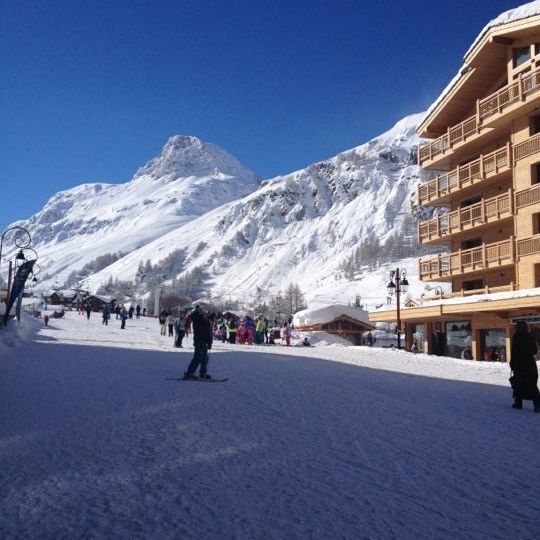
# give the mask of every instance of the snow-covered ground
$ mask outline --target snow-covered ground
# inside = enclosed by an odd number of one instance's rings
[[[213,384],[167,380],[182,375],[192,355],[190,339],[185,349],[172,349],[171,339],[160,336],[156,319],[129,320],[124,331],[114,319],[104,328],[97,313],[89,319],[69,311],[63,319],[53,320],[29,339],[24,331],[14,340],[13,324],[0,331],[0,408],[0,538],[78,538],[317,539],[400,538],[533,539],[540,530],[540,508],[538,462],[540,416],[530,410],[511,410],[506,364],[470,362],[387,350],[333,344],[308,348],[276,346],[236,346],[216,344],[211,351],[210,372],[215,376],[229,375],[229,382]]]

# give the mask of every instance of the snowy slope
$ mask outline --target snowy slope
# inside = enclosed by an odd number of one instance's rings
[[[185,249],[186,263],[178,266],[177,273],[161,276],[165,281],[200,266],[209,272],[211,292],[222,297],[245,300],[272,295],[297,281],[310,300],[338,294],[338,301],[348,302],[360,283],[348,284],[339,268],[364,239],[376,237],[383,242],[391,233],[402,233],[404,220],[409,219],[419,177],[416,155],[418,140],[415,129],[422,114],[406,117],[385,133],[362,145],[293,173],[264,181],[258,188],[258,178],[218,147],[204,143],[193,137],[172,137],[158,156],[138,171],[129,183],[118,185],[88,184],[55,195],[40,213],[21,224],[30,229],[40,255],[40,264],[49,276],[46,286],[64,282],[70,272],[80,270],[84,264],[99,255],[122,252],[121,259],[87,278],[87,283],[93,291],[110,279],[133,280],[141,263],[159,264],[172,252]],[[412,259],[408,264],[412,272],[417,272]],[[383,281],[376,288],[383,292],[386,285]]]
[[[363,347],[322,346],[310,348],[216,345],[211,351],[210,374],[231,376],[227,384],[169,381],[184,372],[193,349],[172,349],[172,340],[160,335],[156,319],[129,320],[124,331],[114,318],[106,328],[95,314],[89,320],[73,311],[40,331],[36,340],[0,354],[3,387],[0,395],[0,535],[3,539],[36,538],[152,538],[274,540],[291,539],[387,539],[416,540],[449,539],[530,540],[538,538],[540,507],[538,484],[539,417],[527,401],[522,411],[512,410],[507,364],[475,362]]]
[[[213,293],[222,297],[245,298],[259,289],[261,295],[276,293],[292,282],[298,282],[310,298],[327,288],[334,291],[343,278],[338,267],[364,239],[373,236],[383,240],[392,232],[400,231],[403,219],[411,213],[411,203],[419,178],[419,170],[416,164],[415,152],[418,141],[415,128],[421,115],[414,115],[401,120],[389,131],[365,144],[299,171],[264,182],[261,188],[241,199],[217,208],[131,253],[101,272],[100,281],[104,281],[111,275],[130,279],[134,276],[139,263],[148,259],[156,264],[174,249],[185,248],[188,254],[186,270],[204,266],[212,274]],[[417,265],[410,263],[411,269],[414,273]]]
[[[46,273],[61,281],[70,271],[79,269],[86,263],[101,255],[120,252],[126,253],[138,248],[191,220],[228,201],[236,199],[256,189],[260,182],[258,177],[219,147],[205,143],[194,137],[175,136],[168,141],[159,155],[138,170],[131,181],[121,184],[86,184],[55,194],[40,212],[28,220],[15,223],[28,229],[32,233],[33,245],[40,255],[40,265]]]

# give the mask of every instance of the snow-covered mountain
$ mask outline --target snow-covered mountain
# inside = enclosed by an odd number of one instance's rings
[[[138,171],[130,182],[120,185],[88,184],[55,195],[40,213],[20,224],[31,230],[42,267],[59,282],[71,271],[76,271],[98,255],[122,252],[121,258],[89,278],[92,289],[110,279],[133,280],[142,263],[148,261],[157,266],[172,253],[182,252],[182,262],[161,278],[167,280],[197,268],[203,268],[210,274],[208,285],[215,294],[229,298],[247,299],[256,294],[272,294],[296,281],[309,298],[335,294],[346,300],[355,286],[346,281],[341,270],[344,262],[365,239],[376,237],[383,241],[394,233],[401,233],[410,212],[420,172],[415,160],[418,138],[414,129],[423,115],[413,115],[403,119],[387,132],[362,145],[293,173],[259,183],[257,177],[218,147],[206,144],[193,137],[172,137],[159,155]],[[412,259],[408,264],[413,272],[415,265]]]
[[[86,184],[55,194],[46,204],[43,209],[28,220],[16,222],[31,231],[33,247],[39,252],[39,263],[45,273],[60,283],[72,271],[77,270],[100,255],[119,253],[125,254],[141,247],[220,205],[248,194],[260,186],[260,178],[216,145],[204,143],[195,137],[176,136],[169,139],[159,155],[138,170],[130,182],[119,184]]]

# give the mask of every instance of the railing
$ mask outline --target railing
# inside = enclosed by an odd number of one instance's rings
[[[540,132],[527,140],[521,143],[514,146],[513,157],[515,161],[519,160],[534,154],[540,151]]]
[[[418,238],[420,242],[449,235],[464,229],[482,225],[487,222],[497,220],[512,215],[512,190],[510,189],[507,193],[498,196],[483,200],[476,204],[468,206],[440,216],[428,221],[420,223],[418,227]]]
[[[449,129],[446,134],[431,142],[420,146],[418,152],[418,159],[420,164],[428,159],[432,159],[438,155],[444,153],[455,144],[463,141],[472,134],[478,131],[477,115],[469,118],[457,125]]]
[[[501,114],[513,104],[521,101],[525,101],[532,95],[540,91],[540,68],[528,74],[520,77],[515,81],[485,98],[477,102],[477,110],[476,114],[457,125],[448,129],[447,133],[431,142],[420,146],[418,152],[418,159],[420,166],[424,162],[444,153],[454,145],[464,141],[472,134],[481,132],[483,122],[496,114]]]
[[[511,264],[515,261],[514,248],[514,240],[512,236],[509,240],[490,244],[484,244],[476,248],[440,255],[435,258],[427,260],[419,259],[419,275],[420,279],[434,279],[447,276],[492,268]],[[540,245],[540,234],[539,236],[539,247]]]
[[[466,186],[473,185],[483,180],[490,175],[497,174],[503,169],[508,169],[511,165],[511,147],[509,142],[505,147],[499,149],[493,152],[482,156],[476,160],[455,169],[430,181],[423,183],[418,186],[418,200],[420,205],[424,205],[453,191],[461,189]]]
[[[536,254],[540,253],[540,234],[538,234],[529,238],[517,241],[517,253],[518,257]]]
[[[477,289],[462,290],[450,292],[445,292],[428,296],[424,295],[422,296],[422,300],[434,301],[459,297],[464,297],[469,296],[502,292],[510,292],[516,290],[514,282],[511,282],[510,284],[502,286],[487,286]]]
[[[515,198],[515,204],[517,209],[533,204],[540,203],[540,184],[537,184],[526,190],[516,193]]]

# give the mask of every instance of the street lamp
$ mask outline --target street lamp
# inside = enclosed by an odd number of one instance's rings
[[[406,278],[407,273],[405,269],[400,269],[398,268],[390,272],[390,281],[387,286],[388,295],[392,296],[396,293],[397,319],[397,348],[401,349],[401,329],[400,306],[400,297],[401,293],[407,293],[410,284]]]
[[[16,235],[14,242],[16,247],[21,248],[26,248],[30,245],[31,241],[31,236],[29,232],[24,228],[20,226],[14,226],[10,227],[3,232],[0,238],[0,265],[1,267],[2,254],[2,250],[4,238],[7,233],[11,231],[19,230],[24,233],[21,235]],[[24,259],[24,254],[21,249],[17,255],[17,259],[21,259],[20,254]]]

